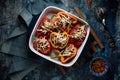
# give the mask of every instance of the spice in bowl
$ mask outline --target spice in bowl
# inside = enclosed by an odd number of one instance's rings
[[[96,58],[91,61],[90,68],[93,74],[97,76],[99,76],[103,75],[107,72],[108,68],[108,67],[107,63],[105,59],[98,57],[100,58]]]

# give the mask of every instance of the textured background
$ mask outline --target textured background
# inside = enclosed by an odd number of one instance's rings
[[[72,0],[74,3],[70,2],[71,0],[0,0],[0,80],[10,79],[13,80],[49,80],[99,80],[120,80],[120,64],[119,66],[120,60],[120,16],[119,18],[120,10],[120,2],[117,0],[92,0],[92,7],[90,11],[87,7],[87,5],[86,0]],[[56,6],[71,12],[76,15],[76,14],[73,8],[75,6],[79,7],[79,8],[82,12],[86,18],[88,22],[92,27],[93,28],[100,39],[105,46],[105,51],[101,53],[99,47],[96,49],[98,49],[98,53],[92,53],[92,58],[87,58],[89,57],[85,53],[84,51],[78,60],[79,65],[78,67],[74,66],[75,67],[71,70],[67,68],[65,68],[67,74],[65,75],[62,74],[56,64],[50,62],[42,58],[38,58],[38,57],[32,54],[31,53],[29,57],[28,55],[30,54],[21,54],[24,53],[29,53],[29,51],[27,43],[29,34],[36,21],[36,20],[43,9],[50,5]],[[101,24],[96,21],[94,14],[94,9],[96,6],[105,7],[107,11],[107,25],[109,26],[109,30],[116,42],[116,44],[118,48],[116,53],[111,53],[108,42],[108,40],[103,30],[103,28],[101,28]],[[106,75],[99,77],[97,77],[91,74],[89,67],[90,61],[96,57],[102,57],[106,59],[109,63],[109,70]],[[32,14],[33,18],[32,22],[30,23],[29,28],[25,25],[22,23],[18,21],[18,15],[23,11],[21,10],[26,9]],[[86,61],[81,60],[84,57]],[[9,47],[10,43],[12,46]],[[36,61],[35,57],[36,58],[38,59]],[[68,1],[67,3],[64,1]]]

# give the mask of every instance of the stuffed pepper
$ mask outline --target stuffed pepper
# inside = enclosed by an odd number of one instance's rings
[[[76,24],[75,28],[74,26],[73,28],[70,32],[70,37],[69,42],[72,43],[77,47],[81,46],[81,45],[83,42],[86,36],[87,32],[85,28],[87,25],[83,25],[81,26],[80,24]]]
[[[44,38],[46,37],[41,36],[38,38],[36,38],[34,37],[33,47],[36,48],[34,49],[41,53],[46,55],[50,54],[50,53],[52,49],[50,48],[52,48],[50,42],[46,39]]]
[[[55,17],[54,17],[52,22],[54,26],[58,27],[60,30],[64,31],[69,32],[73,24],[77,23],[77,19],[69,13],[65,12],[58,12]]]
[[[50,35],[50,41],[53,48],[63,49],[67,44],[69,39],[68,34],[65,32],[60,33],[62,32],[52,32]]]
[[[42,18],[38,25],[38,26],[36,30],[36,35],[39,36],[46,36],[44,37],[48,38],[50,33],[51,33],[53,28],[52,29],[52,25],[49,18],[45,17],[43,18]]]
[[[77,52],[77,48],[72,44],[68,44],[65,48],[61,50],[55,49],[54,52],[59,59],[62,63],[68,63],[70,61],[76,56]],[[52,56],[52,58],[53,58],[53,57]]]

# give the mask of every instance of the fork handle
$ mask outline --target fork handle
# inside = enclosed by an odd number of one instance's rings
[[[103,25],[106,35],[108,38],[110,47],[112,50],[113,53],[116,49],[115,41],[114,40],[109,31],[110,30],[108,30],[106,25]]]

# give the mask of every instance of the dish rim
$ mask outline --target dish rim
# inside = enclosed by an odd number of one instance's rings
[[[31,50],[32,51],[39,56],[40,56],[46,59],[47,60],[48,60],[59,65],[66,67],[70,67],[71,66],[76,62],[83,50],[85,45],[87,42],[90,32],[90,26],[87,27],[87,34],[85,38],[85,39],[80,47],[79,49],[78,47],[79,52],[78,50],[77,54],[71,62],[64,64],[59,61],[60,60],[51,59],[49,56],[48,54],[48,56],[43,54],[42,54],[34,49],[32,45],[32,38],[34,34],[38,24],[42,17],[45,16],[46,11],[50,9],[54,9],[59,11],[63,11],[68,12],[60,8],[53,6],[49,6],[47,7],[43,10],[36,23],[33,29],[29,39],[29,47]],[[73,14],[72,15],[74,16],[81,22],[86,24],[89,25],[86,21],[78,17]],[[51,51],[51,53],[52,53],[52,52]],[[79,54],[78,55],[78,53],[79,53]]]

